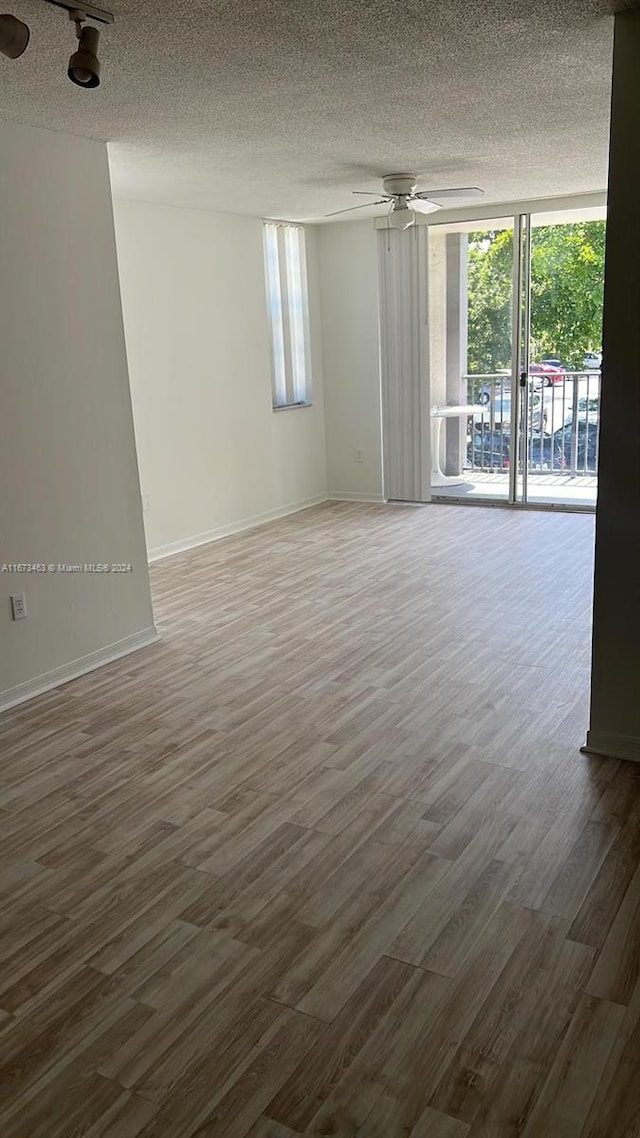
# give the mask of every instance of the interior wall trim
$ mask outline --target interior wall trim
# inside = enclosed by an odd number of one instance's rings
[[[253,528],[323,503],[328,500],[328,494],[324,493],[240,520],[164,545],[148,549],[148,562],[154,562],[221,539],[228,536]]]
[[[610,733],[603,733],[588,731],[586,744],[581,749],[582,753],[599,755],[629,761],[640,762],[640,738]]]
[[[339,491],[329,490],[326,498],[330,501],[349,501],[369,503],[385,503],[386,499],[382,493],[377,494],[368,492],[350,491]]]
[[[0,712],[27,701],[129,654],[156,642],[161,638],[154,625],[143,630],[65,664],[25,682],[0,692]]]

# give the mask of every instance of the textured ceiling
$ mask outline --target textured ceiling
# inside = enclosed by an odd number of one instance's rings
[[[15,0],[5,7],[31,25],[32,37],[27,53],[16,62],[0,58],[0,116],[109,141],[115,195],[163,203],[290,218],[313,218],[355,203],[351,189],[378,189],[383,173],[417,171],[423,186],[477,184],[485,189],[488,202],[602,189],[605,185],[613,19],[604,0],[483,0],[245,0],[156,0],[110,0],[117,22],[101,32],[102,86],[93,92],[76,88],[66,79],[66,65],[75,40],[65,12],[40,0]]]

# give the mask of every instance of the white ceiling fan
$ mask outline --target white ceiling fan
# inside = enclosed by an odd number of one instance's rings
[[[461,187],[436,190],[417,190],[417,178],[415,174],[402,173],[384,176],[382,194],[377,201],[336,211],[324,216],[330,217],[373,205],[390,204],[389,224],[392,228],[403,230],[415,224],[415,213],[429,213],[439,210],[444,202],[455,200],[469,200],[482,197],[485,191],[477,187]],[[375,193],[364,191],[353,191],[353,193],[376,197]]]

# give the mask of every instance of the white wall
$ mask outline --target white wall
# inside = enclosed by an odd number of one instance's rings
[[[322,322],[322,339],[329,494],[378,499],[382,494],[382,464],[377,261],[376,233],[370,220],[317,226],[318,257]],[[364,451],[364,462],[355,462],[356,451]]]
[[[100,143],[4,122],[0,126],[0,341],[2,353],[2,413],[0,417],[0,563],[132,563],[131,574],[0,574],[0,706],[7,705],[55,675],[68,673],[79,658],[102,653],[108,646],[132,637],[153,636],[153,628],[118,281],[106,146]],[[26,592],[28,619],[11,622],[9,594]]]
[[[276,412],[272,411],[270,359],[263,267],[262,226],[260,219],[116,200],[114,207],[125,327],[149,553],[187,545],[196,538],[214,534],[326,497],[326,467],[314,232],[307,233],[312,333],[313,407]]]

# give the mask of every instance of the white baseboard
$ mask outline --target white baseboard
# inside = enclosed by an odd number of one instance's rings
[[[329,491],[327,495],[327,500],[334,501],[349,501],[358,502],[383,503],[387,502],[383,494],[376,495],[366,492],[338,491]]]
[[[152,626],[141,631],[67,663],[12,688],[0,692],[0,712],[22,703],[61,685],[153,643],[160,639],[156,627]]]
[[[152,562],[172,556],[246,530],[251,529],[326,502],[328,498],[328,494],[322,494],[277,508],[267,512],[247,518],[195,535],[165,545],[152,548],[148,550],[148,561]]]
[[[581,749],[582,753],[599,755],[617,759],[640,762],[640,738],[629,736],[588,731],[586,745]]]

